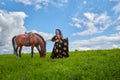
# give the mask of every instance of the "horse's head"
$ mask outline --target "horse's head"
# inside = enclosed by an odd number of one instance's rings
[[[45,50],[41,50],[40,57],[45,57],[46,55],[46,50],[44,49]]]
[[[44,48],[42,52],[42,57],[45,57],[46,55],[46,42],[44,42]]]
[[[41,49],[41,55],[39,56],[44,57],[46,56],[46,43],[43,37],[40,35],[36,33],[33,33],[39,37],[39,39],[38,39],[40,43]]]

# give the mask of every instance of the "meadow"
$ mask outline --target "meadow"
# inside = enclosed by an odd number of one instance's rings
[[[22,54],[22,57],[20,58],[16,58],[16,55],[11,54],[1,55],[0,56],[0,80],[120,80],[120,49],[113,49],[109,50],[97,50],[79,51],[74,51],[69,53],[70,55],[70,57],[69,58],[55,59],[51,59],[50,56],[52,54],[48,53],[47,54],[45,58],[40,58],[38,53],[35,53],[33,57],[34,58],[31,58],[31,54]]]

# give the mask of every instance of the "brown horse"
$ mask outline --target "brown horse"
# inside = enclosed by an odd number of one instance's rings
[[[31,57],[33,57],[34,49],[34,47],[36,47],[40,55],[40,57],[44,57],[46,54],[46,43],[42,36],[36,33],[31,33],[29,37],[29,39],[28,41],[26,36],[29,36],[26,34],[21,34],[13,37],[12,39],[12,43],[14,51],[14,55],[15,53],[18,57],[18,52],[17,54],[18,50],[19,48],[19,57],[21,57],[21,51],[23,46],[31,46]]]

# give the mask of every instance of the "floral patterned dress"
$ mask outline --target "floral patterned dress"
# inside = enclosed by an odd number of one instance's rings
[[[51,58],[56,58],[69,57],[68,51],[69,52],[68,42],[68,38],[62,39],[64,38],[60,38],[60,39],[56,36],[55,36],[50,40],[54,41],[59,40],[58,42],[55,42],[51,56]]]

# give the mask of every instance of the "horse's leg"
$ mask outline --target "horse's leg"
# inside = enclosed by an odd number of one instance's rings
[[[34,50],[34,46],[31,46],[31,59],[33,56]]]
[[[41,52],[39,46],[36,46],[37,49],[41,58],[41,55],[42,57]]]
[[[22,46],[20,46],[19,53],[19,57],[21,57],[21,54]]]
[[[16,56],[18,56],[18,52],[17,54],[18,50],[19,47],[17,46],[15,50],[16,54]]]

